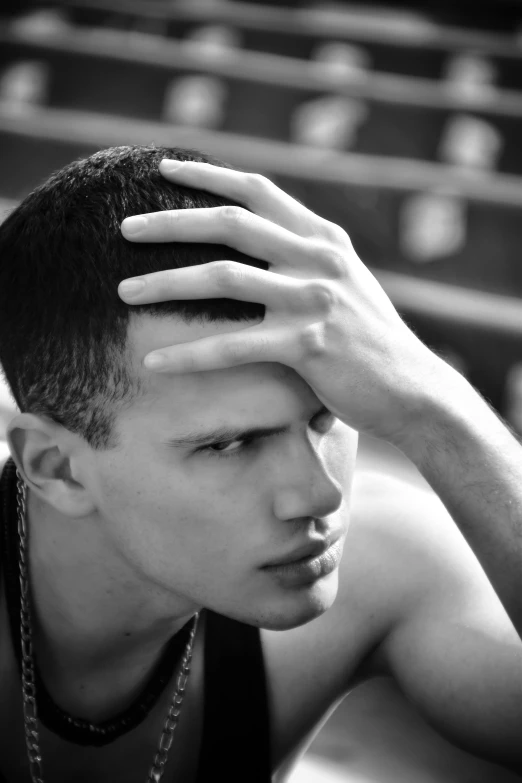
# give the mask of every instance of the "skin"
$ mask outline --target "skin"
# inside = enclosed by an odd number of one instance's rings
[[[306,383],[292,370],[277,364],[251,365],[231,370],[170,377],[146,373],[141,366],[146,353],[171,343],[250,326],[246,324],[187,324],[178,319],[139,318],[132,321],[128,339],[135,370],[143,375],[148,391],[118,417],[119,448],[104,452],[94,451],[81,438],[43,417],[20,413],[10,421],[8,432],[10,450],[29,487],[28,512],[31,532],[30,567],[34,590],[35,648],[40,670],[54,699],[71,713],[103,721],[125,707],[142,685],[167,640],[204,606],[245,622],[280,631],[308,623],[331,607],[338,590],[337,569],[324,578],[290,588],[260,568],[312,541],[338,540],[342,548],[349,524],[348,510],[358,434],[328,413]],[[222,427],[278,427],[286,430],[245,447],[238,439],[218,446],[231,455],[223,458],[218,450],[171,446],[169,440],[197,430]],[[43,728],[43,745],[54,779],[77,780],[96,771],[97,780],[122,762],[105,751],[73,755],[70,766],[53,769],[52,758],[68,758],[59,741]],[[192,701],[183,707],[190,736],[201,719],[201,646],[192,676]],[[20,715],[18,749],[2,761],[22,781],[23,773],[15,766],[24,753],[20,746],[23,721]],[[4,649],[1,670],[13,672],[11,697],[15,700],[19,689],[12,656]],[[190,780],[192,758],[185,756],[176,761],[184,780]],[[159,730],[155,731],[141,765],[149,763]],[[132,746],[126,751],[131,776],[135,757]],[[0,615],[0,627],[7,628],[5,604]],[[14,722],[6,699],[4,721]],[[156,711],[166,713],[165,698]]]
[[[159,212],[125,219],[121,229],[130,241],[206,241],[227,244],[270,263],[267,272],[224,260],[208,265],[147,275],[137,279],[140,291],[120,287],[120,295],[131,303],[218,296],[261,302],[268,307],[264,322],[240,335],[216,336],[153,353],[144,364],[157,372],[197,371],[229,367],[257,361],[275,361],[292,367],[305,379],[327,408],[348,425],[394,444],[413,461],[444,503],[475,552],[522,638],[522,447],[466,380],[428,349],[406,326],[373,276],[357,256],[345,231],[307,210],[265,178],[200,163],[163,160],[159,166],[162,174],[173,181],[225,195],[246,206]]]
[[[291,591],[260,568],[312,541],[344,540],[348,528],[339,511],[348,498],[358,435],[322,408],[312,391],[296,373],[279,365],[259,364],[229,370],[179,376],[174,380],[162,375],[149,376],[147,393],[118,417],[119,447],[106,451],[93,451],[81,438],[39,417],[21,413],[10,422],[9,437],[13,452],[29,481],[29,517],[38,520],[32,533],[33,577],[43,587],[35,592],[44,626],[42,635],[56,640],[56,654],[65,672],[74,659],[76,673],[108,658],[116,665],[135,648],[160,646],[203,606],[251,624],[280,630],[307,622],[330,607],[336,592],[336,576]],[[140,316],[130,328],[129,340],[137,368],[151,348],[231,329],[231,324],[185,324],[179,319],[161,320]],[[287,428],[287,432],[260,440],[247,447],[238,439],[209,447],[171,446],[169,440],[194,431],[214,429],[217,425],[245,429],[252,426]]]
[[[281,781],[331,707],[361,680],[390,673],[422,712],[450,741],[516,769],[521,698],[522,658],[516,633],[470,550],[435,497],[381,476],[354,473],[356,433],[338,421],[307,426],[308,417],[318,409],[318,399],[295,373],[273,365],[249,365],[234,371],[153,377],[146,397],[120,417],[121,452],[91,452],[79,439],[39,418],[20,414],[10,422],[10,446],[30,485],[31,569],[37,613],[36,655],[45,680],[56,701],[72,712],[98,721],[116,713],[134,696],[165,641],[200,603],[267,627],[261,631],[270,694],[273,767]],[[128,781],[143,779],[168,705],[168,688],[148,721],[119,742],[101,749],[72,749],[42,727],[41,732],[47,779],[109,782],[116,768]],[[187,429],[191,412],[199,412],[205,403],[213,426],[240,414],[242,424],[290,424],[289,433],[264,441],[255,457],[193,458],[164,447],[164,439]],[[258,567],[327,528],[347,532],[343,558],[335,572],[299,589],[287,589],[258,573]],[[174,779],[193,780],[197,759],[203,695],[202,664],[204,626],[198,634],[191,677],[169,770]],[[3,700],[0,709],[0,727],[14,741],[2,749],[0,767],[10,779],[28,780],[19,763],[25,756],[17,674],[12,652],[0,643]],[[139,319],[131,331],[137,364],[149,349],[188,334],[178,323]],[[8,628],[4,600],[0,602],[0,628]],[[214,327],[195,327],[190,336],[219,331]],[[186,535],[195,522],[203,536]],[[512,780],[495,767],[496,781]],[[238,592],[249,595],[249,601],[237,601]],[[243,475],[255,470],[252,482]]]
[[[299,206],[283,195],[268,200],[266,188],[256,209],[285,222],[288,235],[257,224],[266,241],[260,245],[288,271],[267,284],[262,275],[213,277],[209,269],[162,274],[148,294],[152,299],[170,296],[173,283],[187,295],[255,283],[248,295],[270,300],[268,317],[260,324],[184,325],[175,319],[134,318],[128,334],[135,368],[149,384],[145,396],[118,416],[119,449],[93,453],[79,437],[40,417],[20,413],[9,425],[9,448],[29,488],[32,574],[36,615],[35,649],[42,673],[55,700],[70,711],[98,721],[116,713],[135,695],[166,641],[201,605],[261,627],[270,696],[273,770],[282,777],[320,722],[343,695],[366,678],[390,673],[424,717],[455,744],[519,772],[522,768],[519,739],[522,716],[522,648],[514,627],[472,551],[435,493],[411,489],[386,477],[353,474],[358,428],[407,444],[414,441],[411,422],[427,409],[426,378],[438,377],[439,389],[462,389],[446,367],[410,334],[364,271],[348,285],[328,254],[334,296],[325,301],[326,286],[310,288],[305,280],[317,279],[325,256],[316,237],[324,230],[349,253],[349,243],[331,228],[304,221]],[[109,781],[115,769],[128,781],[142,779],[158,738],[171,689],[167,689],[154,712],[137,731],[105,749],[72,749],[42,728],[42,742],[50,780]],[[292,552],[305,541],[330,536],[345,540],[343,557],[331,573],[291,588],[259,569],[268,562]],[[202,424],[286,428],[235,457],[201,456],[164,442]],[[13,740],[0,754],[0,766],[11,779],[26,781],[19,687],[12,654],[0,632],[1,727]],[[191,782],[197,760],[203,694],[202,661],[204,626],[197,638],[193,669],[168,774]],[[197,230],[216,242],[220,217],[194,214],[175,224],[178,240]],[[237,246],[258,239],[235,214],[220,230]],[[144,367],[145,356],[158,350],[171,357],[169,371],[152,373]],[[361,306],[346,317],[350,291],[367,283]],[[308,326],[322,321],[326,324],[321,340]],[[0,603],[0,628],[7,628],[4,598]],[[324,404],[333,415],[314,416]],[[225,447],[232,452],[241,445],[236,440]],[[244,181],[227,172],[237,187]],[[235,339],[233,353],[222,350]]]

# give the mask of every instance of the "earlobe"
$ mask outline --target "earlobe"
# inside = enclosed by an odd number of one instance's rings
[[[77,478],[73,469],[74,454],[73,439],[77,437],[46,417],[22,412],[13,418],[8,427],[7,437],[13,459],[21,476],[30,490],[46,503],[52,506],[65,516],[80,517],[92,513],[94,506],[87,489]]]

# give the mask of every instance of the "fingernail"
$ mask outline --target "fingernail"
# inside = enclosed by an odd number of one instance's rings
[[[182,166],[184,162],[182,161],[170,159],[163,159],[161,162],[162,170],[167,173],[171,173]]]
[[[151,369],[156,369],[162,366],[165,362],[165,357],[161,354],[151,354],[146,356],[144,360],[144,364],[146,368]]]
[[[120,293],[133,296],[138,294],[144,289],[145,285],[145,280],[138,278],[133,278],[124,281],[120,283],[119,288]]]
[[[142,216],[134,216],[123,219],[125,220],[122,223],[122,228],[124,228],[126,233],[132,235],[136,234],[140,232],[146,227],[147,223],[147,219]]]

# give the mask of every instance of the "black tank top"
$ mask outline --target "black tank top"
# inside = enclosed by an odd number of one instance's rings
[[[205,609],[204,689],[204,708],[203,731],[196,783],[212,783],[217,780],[225,780],[229,783],[271,783],[269,719],[266,678],[259,629],[225,617]],[[10,458],[4,468],[0,481],[0,576],[17,561],[17,552],[12,551],[16,536],[10,528],[17,519],[13,513],[16,501],[16,466]],[[13,639],[18,639],[18,613],[12,601],[8,602]],[[0,783],[9,783],[2,776],[0,771]]]

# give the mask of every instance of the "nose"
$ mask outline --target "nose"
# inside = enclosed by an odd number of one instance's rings
[[[282,466],[278,466],[278,485],[274,495],[273,510],[276,517],[282,521],[294,520],[299,518],[324,517],[332,514],[339,509],[343,498],[341,486],[329,472],[321,456],[309,442],[291,450],[292,454],[285,454],[281,459]]]

